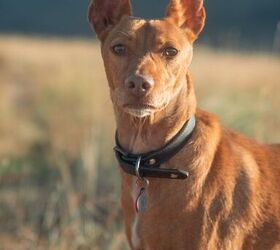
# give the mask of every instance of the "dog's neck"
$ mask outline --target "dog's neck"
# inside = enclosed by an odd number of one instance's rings
[[[170,102],[164,109],[157,112],[148,117],[140,118],[133,117],[129,114],[124,112],[117,107],[114,107],[116,118],[119,140],[123,148],[128,151],[136,154],[143,153],[158,149],[165,145],[171,138],[175,136],[182,127],[184,123],[188,120],[191,115],[195,114],[196,108],[196,102],[195,95],[190,75],[188,74],[181,90]]]

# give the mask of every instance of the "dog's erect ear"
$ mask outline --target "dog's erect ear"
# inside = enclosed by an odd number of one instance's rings
[[[97,34],[98,38],[101,40],[103,40],[110,29],[120,21],[123,16],[127,15],[127,16],[131,15],[131,9],[130,0],[91,0],[88,10],[88,20],[90,24]]]
[[[183,29],[190,30],[192,34],[192,37],[193,41],[197,38],[199,34],[202,30],[204,26],[206,14],[205,15],[205,10],[203,4],[203,0],[171,0],[167,10],[166,18],[174,23]]]

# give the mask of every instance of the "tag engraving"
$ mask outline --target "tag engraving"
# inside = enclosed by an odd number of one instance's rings
[[[139,195],[136,202],[136,209],[137,213],[144,213],[146,209],[148,204],[147,203],[147,195],[145,189],[146,188],[142,188],[140,191]]]

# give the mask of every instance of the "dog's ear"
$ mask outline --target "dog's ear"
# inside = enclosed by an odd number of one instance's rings
[[[194,42],[202,30],[204,26],[206,17],[205,10],[203,4],[203,0],[171,0],[167,9],[167,11],[166,18],[177,25],[181,28],[187,31],[191,31],[191,36]]]
[[[91,0],[88,10],[88,21],[93,29],[94,29],[99,39],[103,40],[110,29],[120,21],[123,16],[127,15],[127,16],[131,15],[131,7],[130,0]]]

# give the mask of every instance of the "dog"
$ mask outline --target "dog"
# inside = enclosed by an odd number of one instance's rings
[[[101,42],[101,50],[113,105],[117,127],[115,152],[121,167],[121,202],[124,215],[125,230],[131,250],[241,250],[259,250],[280,249],[280,145],[265,145],[222,127],[217,117],[197,107],[195,93],[189,70],[193,54],[193,45],[204,26],[206,16],[203,0],[171,0],[167,8],[166,16],[162,19],[148,20],[132,17],[130,0],[92,0],[88,10],[88,20]]]

